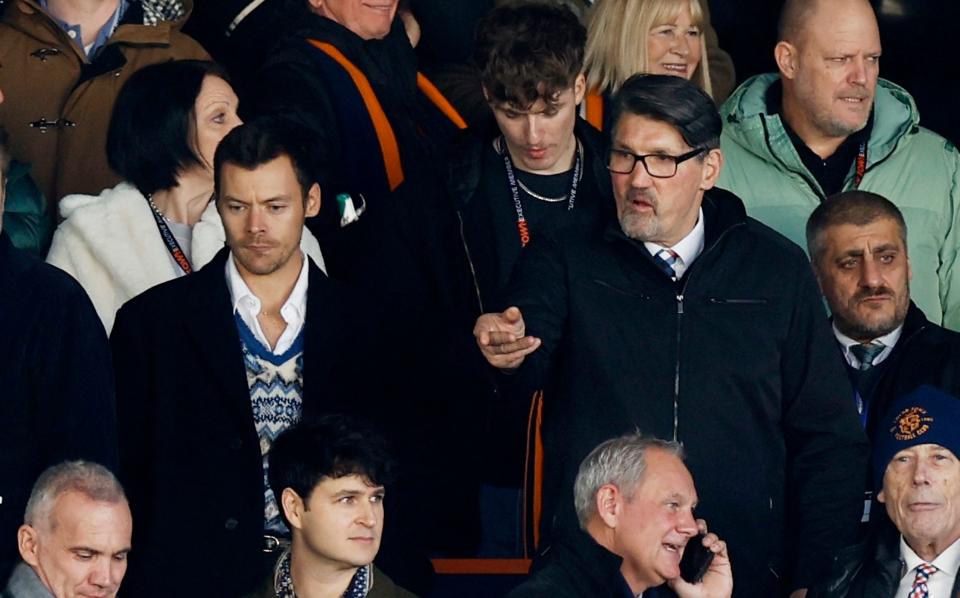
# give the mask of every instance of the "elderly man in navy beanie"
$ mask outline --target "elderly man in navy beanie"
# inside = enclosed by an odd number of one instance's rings
[[[899,398],[890,405],[874,440],[872,466],[878,501],[884,505],[892,526],[883,521],[870,543],[846,550],[835,561],[834,570],[827,582],[811,591],[808,597],[907,598],[947,598],[960,595],[957,574],[960,567],[960,415],[960,399],[932,386],[924,385]]]

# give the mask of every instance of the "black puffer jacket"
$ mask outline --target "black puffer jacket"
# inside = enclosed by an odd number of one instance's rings
[[[625,237],[615,219],[603,227],[564,236],[562,244],[544,236],[532,242],[516,266],[508,304],[520,306],[528,333],[544,340],[541,348],[526,359],[519,375],[547,380],[543,410],[545,534],[555,516],[555,525],[575,525],[569,498],[579,461],[595,446],[609,437],[632,431],[683,441],[701,501],[698,513],[728,543],[737,578],[736,597],[775,596],[789,587],[806,587],[826,564],[825,556],[854,541],[860,515],[867,445],[854,411],[848,383],[838,359],[811,268],[800,248],[745,214],[741,201],[730,193],[715,189],[704,196],[705,249],[678,283],[658,270],[643,245]]]

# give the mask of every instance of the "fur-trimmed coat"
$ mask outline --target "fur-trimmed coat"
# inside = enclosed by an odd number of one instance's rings
[[[46,260],[75,277],[90,297],[108,333],[112,330],[116,312],[126,301],[152,287],[175,277],[176,272],[145,197],[129,183],[123,183],[103,191],[99,196],[75,195],[65,197],[60,204],[60,213],[64,221],[56,231]],[[209,262],[224,245],[225,231],[215,206],[211,201],[193,228],[191,246],[192,265],[195,271]],[[323,271],[324,263],[318,242],[310,231],[304,227],[301,248]]]

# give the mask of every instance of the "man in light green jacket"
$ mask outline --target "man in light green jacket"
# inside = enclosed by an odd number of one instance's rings
[[[755,76],[740,86],[723,106],[724,129],[720,144],[727,161],[717,185],[741,196],[749,213],[803,247],[805,221],[820,202],[839,191],[857,188],[878,193],[892,200],[903,212],[909,232],[908,250],[913,268],[911,296],[932,321],[960,331],[960,270],[954,268],[960,243],[960,154],[949,141],[919,126],[919,117],[914,101],[903,88],[879,78],[880,37],[875,16],[868,0],[788,0],[783,9],[775,55],[780,73]]]

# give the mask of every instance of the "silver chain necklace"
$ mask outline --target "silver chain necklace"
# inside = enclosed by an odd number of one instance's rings
[[[156,205],[152,198],[152,194],[147,194],[146,197],[148,204],[155,214],[161,217],[165,221],[169,223],[172,221],[162,213]]]
[[[525,193],[534,198],[547,203],[558,203],[566,201],[568,199],[569,193],[563,195],[558,197],[549,197],[538,194],[525,185],[518,177],[517,182],[519,186]]]
[[[536,193],[526,185],[517,177],[517,183],[520,189],[533,198],[548,203],[559,203],[567,201],[569,193],[563,195],[558,197],[549,197]],[[499,154],[504,151],[502,143],[502,137],[495,139],[495,148]],[[583,153],[582,145],[579,139],[576,139],[576,153],[582,158]],[[582,178],[582,170],[578,178]]]

